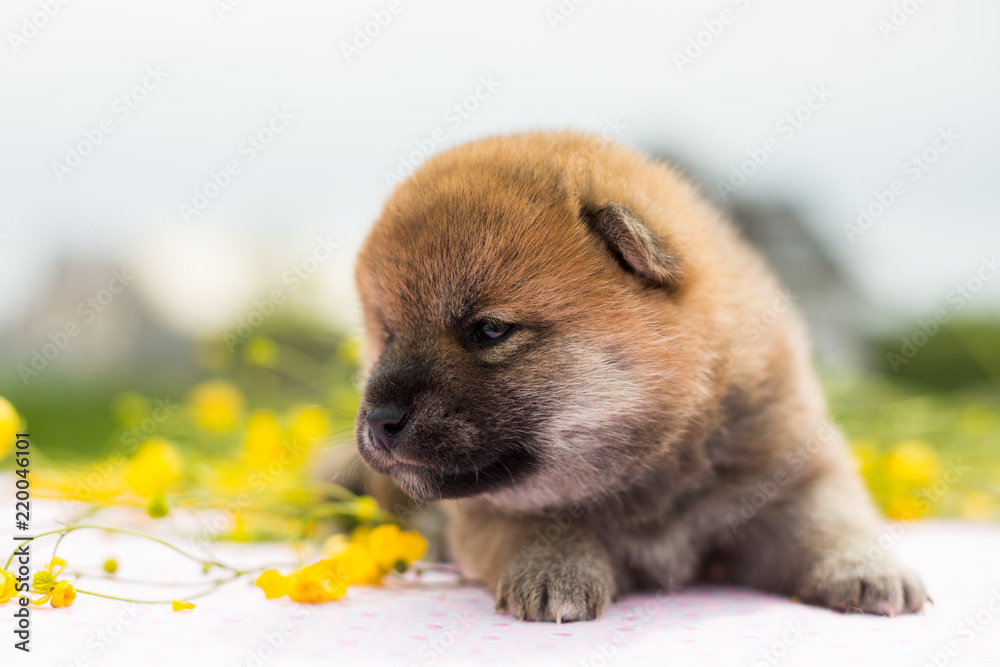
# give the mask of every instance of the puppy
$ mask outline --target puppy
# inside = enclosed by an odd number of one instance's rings
[[[728,581],[838,610],[890,615],[919,611],[928,597],[919,576],[876,548],[880,524],[840,435],[830,426],[802,327],[763,261],[683,179],[668,167],[593,137],[570,133],[531,133],[470,143],[433,157],[393,193],[360,252],[356,276],[365,315],[368,380],[355,424],[359,452],[366,463],[419,501],[448,499],[448,543],[455,560],[495,591],[497,607],[525,620],[556,622],[597,618],[615,596],[636,589],[677,589],[699,580]]]

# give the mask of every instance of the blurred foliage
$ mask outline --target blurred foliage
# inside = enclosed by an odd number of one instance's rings
[[[243,341],[211,340],[192,347],[192,373],[172,373],[170,383],[147,377],[133,378],[130,386],[113,377],[84,386],[78,382],[50,381],[44,392],[13,388],[6,394],[31,430],[36,459],[36,483],[60,497],[135,505],[151,517],[169,516],[176,508],[210,509],[223,498],[250,498],[213,537],[232,539],[283,539],[328,533],[330,529],[350,530],[368,522],[392,520],[370,502],[317,482],[310,473],[324,448],[332,442],[351,442],[359,394],[357,342],[319,329],[280,325]],[[930,516],[1000,519],[1000,384],[1000,324],[950,322],[925,338],[896,373],[833,369],[822,372],[834,422],[845,432],[877,504],[890,518],[906,520]],[[898,352],[910,333],[874,342],[882,360]]]
[[[131,391],[98,382],[92,387],[59,383],[60,391],[14,390],[9,395],[31,433],[33,493],[89,503],[93,513],[105,506],[133,506],[152,518],[163,518],[178,510],[221,514],[202,532],[207,539],[260,540],[310,537],[396,519],[376,508],[369,499],[317,479],[313,471],[325,447],[335,442],[353,442],[354,417],[359,399],[357,385],[358,347],[355,341],[327,333],[299,329],[289,336],[256,335],[245,341],[212,340],[196,344],[191,353],[203,379],[192,386],[166,388],[153,382],[135,382]]]
[[[958,320],[939,325],[929,317],[920,321],[923,325],[906,332],[884,337],[872,342],[879,353],[879,370],[889,375],[919,383],[934,391],[963,390],[978,387],[1000,388],[1000,322],[993,320]]]
[[[878,504],[886,515],[895,519],[909,519],[927,516],[957,516],[976,519],[1000,519],[1000,393],[983,389],[961,392],[933,393],[918,385],[908,384],[893,377],[840,370],[823,373],[833,420],[845,433],[859,462],[859,467]]]
[[[944,516],[983,519],[1000,519],[1000,321],[979,319],[955,320],[942,324],[929,317],[918,320],[917,326],[870,342],[876,355],[875,372],[829,371],[823,375],[833,418],[849,438],[861,470],[879,506],[889,517],[902,520],[927,516]]]
[[[214,571],[219,576],[201,581],[202,590],[168,601],[173,612],[196,608],[189,600],[205,596],[231,581],[260,572],[256,583],[268,599],[287,596],[298,604],[337,601],[352,585],[379,585],[389,573],[405,574],[426,553],[427,540],[418,533],[399,529],[396,517],[380,508],[375,499],[325,481],[315,474],[321,455],[335,433],[352,431],[354,411],[358,398],[350,379],[357,362],[356,346],[344,339],[331,348],[324,363],[306,364],[302,352],[272,338],[257,335],[236,351],[240,364],[216,369],[247,378],[255,398],[222,376],[198,382],[179,404],[130,391],[117,396],[107,407],[115,425],[110,453],[83,463],[47,458],[35,444],[15,460],[15,475],[28,480],[34,497],[72,501],[73,518],[30,538],[54,538],[50,565],[33,575],[30,604],[69,607],[78,593],[136,603],[168,604],[167,600],[141,600],[76,587],[81,578],[115,579],[119,562],[105,558],[100,573],[72,572],[74,583],[60,577],[68,561],[55,555],[67,534],[82,530],[118,533],[160,544],[199,564],[205,576]],[[207,547],[216,540],[252,541],[295,540],[301,564],[286,575],[264,566],[241,570],[217,560]],[[173,517],[174,538],[186,533],[197,549],[182,548],[161,537],[95,519],[110,514],[144,523]],[[0,459],[25,423],[13,403],[0,398]],[[314,390],[332,377],[331,390],[316,393],[322,403],[296,401],[295,391],[284,392],[284,381],[273,382],[286,359],[279,378]],[[12,600],[16,579],[9,567],[14,553],[0,569],[0,604]],[[220,359],[208,348],[206,359]]]

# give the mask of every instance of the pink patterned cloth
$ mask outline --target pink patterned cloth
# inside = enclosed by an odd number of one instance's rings
[[[297,605],[287,599],[267,601],[260,590],[244,581],[229,584],[199,601],[196,610],[174,613],[168,607],[135,605],[81,595],[69,609],[37,608],[32,617],[32,654],[26,659],[12,648],[13,602],[0,607],[0,664],[133,666],[178,665],[248,666],[309,665],[556,665],[601,667],[605,665],[830,665],[894,667],[898,665],[1000,665],[1000,526],[927,521],[897,530],[893,549],[924,574],[935,603],[925,614],[891,619],[834,613],[750,590],[723,588],[698,588],[670,596],[632,595],[617,602],[599,621],[558,625],[523,623],[495,613],[489,592],[444,581],[396,584],[378,588],[355,587],[340,601],[314,606]],[[122,578],[143,578],[170,573],[191,582],[191,566],[152,545],[115,535],[77,533],[66,540],[59,553],[89,571],[111,554],[122,564]],[[238,566],[291,559],[291,552],[283,547],[260,545],[224,545],[218,555]],[[146,597],[182,597],[173,588],[114,586],[112,582],[89,580],[87,588]],[[52,544],[36,552],[35,568],[46,562]]]

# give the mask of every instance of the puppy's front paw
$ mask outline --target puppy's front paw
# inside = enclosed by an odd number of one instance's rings
[[[516,561],[502,576],[497,587],[496,611],[505,611],[522,620],[550,622],[557,622],[596,619],[607,608],[614,593],[614,578],[610,566],[598,560],[577,560],[561,558],[533,558]]]
[[[804,586],[800,596],[804,602],[850,613],[865,613],[889,616],[920,611],[929,599],[924,585],[919,575],[889,558],[875,563],[852,560],[834,560],[814,569]]]

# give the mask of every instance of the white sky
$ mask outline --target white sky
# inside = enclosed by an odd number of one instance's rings
[[[40,11],[38,0],[5,0],[0,15],[0,328],[17,320],[45,290],[56,260],[69,251],[147,265],[162,277],[184,265],[184,243],[239,249],[266,240],[259,264],[230,258],[225,268],[251,267],[242,291],[216,267],[200,267],[204,286],[217,279],[224,293],[245,300],[268,284],[253,268],[268,265],[278,276],[291,259],[309,252],[318,234],[330,234],[344,250],[323,272],[332,293],[347,293],[353,252],[388,192],[384,175],[438,127],[445,131],[440,147],[487,134],[534,128],[604,128],[611,118],[625,124],[619,141],[677,154],[713,178],[723,178],[769,137],[781,137],[774,124],[806,100],[812,86],[824,86],[833,94],[768,160],[742,190],[755,197],[779,197],[801,205],[871,298],[902,317],[942,305],[950,288],[974,274],[985,255],[1000,251],[1000,204],[996,195],[1000,135],[1000,5],[989,0],[927,2],[897,31],[885,39],[877,27],[898,0],[672,2],[587,0],[553,30],[545,14],[561,2],[400,1],[401,10],[349,64],[340,50],[385,2],[244,1],[220,20],[214,0],[72,0],[15,50],[10,34],[24,35],[24,22]],[[841,227],[903,172],[906,159],[930,146],[942,127],[952,127],[959,139],[852,245]],[[241,170],[187,232],[177,208],[231,159]],[[115,127],[62,183],[51,166],[108,117]],[[679,72],[673,56],[725,9],[733,18],[692,63]],[[295,118],[250,162],[240,142],[267,125],[276,109],[287,109]],[[500,84],[457,128],[443,114],[476,90],[482,76]],[[123,120],[116,100],[141,82],[149,66],[167,75]],[[1000,279],[988,283],[974,305],[982,308],[1000,303]],[[178,254],[161,262],[148,260],[159,251]]]

